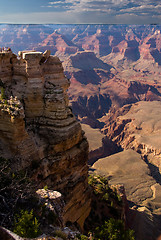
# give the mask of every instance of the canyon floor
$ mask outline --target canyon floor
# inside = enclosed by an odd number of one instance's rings
[[[137,237],[136,239],[142,240],[147,239],[155,239],[159,234],[161,230],[161,185],[160,164],[161,144],[161,102],[156,101],[150,102],[143,101],[129,105],[129,111],[123,115],[122,114],[116,118],[113,127],[110,125],[107,130],[105,125],[104,131],[108,137],[112,139],[113,143],[121,146],[122,150],[119,152],[106,157],[100,158],[99,157],[89,170],[97,174],[107,176],[110,184],[114,185],[117,184],[123,184],[125,187],[127,198],[129,202],[130,211],[129,214],[129,224],[135,230]],[[100,148],[102,140],[106,137],[97,129],[93,129],[83,124],[83,128],[87,133],[87,137],[90,147],[90,151],[94,151],[94,147],[98,144],[98,149]]]
[[[161,205],[160,201],[161,197],[161,188],[160,184],[155,181],[151,175],[149,169],[147,165],[141,158],[139,154],[132,150],[128,149],[121,152],[99,160],[93,165],[92,170],[98,174],[106,176],[109,178],[109,183],[113,185],[118,184],[122,184],[125,186],[127,198],[129,203],[130,208],[133,209],[129,213],[128,221],[132,228],[135,229],[136,235],[138,236],[137,239],[152,239],[159,234],[161,220],[157,218],[161,213]]]

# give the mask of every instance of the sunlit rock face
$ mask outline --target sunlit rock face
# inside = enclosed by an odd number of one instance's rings
[[[76,120],[71,110],[68,105],[68,97],[66,91],[69,86],[69,81],[64,74],[62,65],[58,57],[50,56],[50,51],[43,52],[28,51],[20,52],[18,57],[11,52],[6,50],[0,53],[0,76],[1,82],[0,121],[0,153],[3,157],[12,159],[14,169],[22,169],[28,167],[34,162],[38,167],[34,171],[33,178],[52,189],[60,191],[63,195],[66,203],[64,213],[64,222],[77,222],[83,228],[84,219],[88,216],[90,209],[90,203],[87,180],[88,170],[87,162],[88,156],[88,144],[80,125]]]

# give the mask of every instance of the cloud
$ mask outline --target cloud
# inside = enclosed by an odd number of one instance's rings
[[[135,7],[123,9],[120,10],[121,13],[133,13],[139,15],[147,15],[151,16],[156,15],[160,15],[161,11],[161,5],[159,4],[155,6],[151,5],[143,5]]]
[[[29,21],[33,23],[121,23],[125,23],[134,24],[139,22],[144,24],[146,23],[157,22],[161,23],[161,5],[160,0],[145,0],[141,1],[137,0],[74,0],[49,0],[46,5],[41,6],[41,10],[44,10],[38,13],[28,14],[28,20],[25,14],[23,19],[22,15],[19,13],[16,18],[22,19],[18,21],[23,23]],[[8,18],[11,19],[11,18],[8,14]],[[0,20],[2,17],[0,14]],[[15,15],[13,19],[16,19]],[[12,20],[9,22],[13,22]]]
[[[64,3],[60,0],[61,1],[49,2],[50,5],[62,4]]]
[[[153,15],[149,16],[149,14],[145,13],[146,14],[142,13],[143,14],[139,15],[132,13],[125,13],[123,14],[118,15],[120,14],[118,14],[115,19],[116,24],[122,23],[131,24],[148,24],[161,22],[161,16],[159,15]]]
[[[160,0],[144,0],[140,2],[141,1],[135,0],[75,0],[77,1],[69,0],[59,0],[55,1],[49,1],[46,7],[52,7],[54,12],[54,9],[59,8],[61,12],[64,8],[64,11],[81,13],[86,12],[97,12],[111,14],[118,14],[120,17],[120,11],[121,13],[122,14],[126,13],[143,14],[147,14],[147,13],[155,15],[160,15],[161,6],[160,4]]]

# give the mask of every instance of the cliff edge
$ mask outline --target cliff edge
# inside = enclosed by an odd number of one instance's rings
[[[0,156],[11,160],[13,169],[18,170],[27,168],[34,164],[35,167],[32,173],[32,178],[38,185],[42,187],[46,185],[51,189],[59,191],[63,194],[65,202],[64,214],[63,215],[64,223],[68,222],[77,223],[82,229],[85,220],[90,211],[90,200],[87,180],[88,172],[87,160],[88,158],[88,144],[80,125],[76,120],[71,110],[68,105],[68,97],[66,91],[69,86],[69,81],[64,74],[62,65],[57,56],[51,56],[49,51],[44,52],[27,51],[19,52],[19,58],[10,51],[0,52],[0,84],[1,88],[0,111]]]

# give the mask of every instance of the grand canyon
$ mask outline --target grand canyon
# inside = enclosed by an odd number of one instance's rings
[[[66,183],[70,178],[73,191],[78,191],[79,201],[77,202],[76,197],[70,200],[70,196],[66,196],[71,208],[64,217],[71,221],[77,221],[81,226],[88,213],[89,207],[87,182],[82,180],[87,178],[87,166],[84,162],[87,157],[87,144],[84,132],[89,144],[89,171],[108,177],[110,184],[124,184],[129,207],[127,215],[127,225],[135,230],[136,240],[155,240],[161,233],[161,123],[161,25],[11,25],[1,24],[0,29],[0,47],[12,48],[13,55],[8,55],[8,60],[1,58],[1,81],[10,83],[7,88],[9,95],[17,95],[23,105],[26,119],[24,123],[20,114],[18,126],[19,122],[24,132],[24,148],[21,154],[30,147],[29,138],[34,142],[37,134],[41,136],[38,143],[40,147],[39,156],[46,150],[45,157],[52,151],[62,154],[59,174],[55,178],[55,189],[61,189],[66,187]],[[63,176],[62,169],[64,164],[69,164],[69,158],[78,160],[75,166],[73,162],[67,180],[62,180]],[[56,84],[47,79],[47,74],[56,74],[61,73],[60,79],[62,83],[63,93]],[[54,57],[50,57],[49,65],[57,64],[58,72],[52,72],[51,68],[46,65],[46,55],[41,53],[48,49]],[[84,215],[78,214],[77,219],[73,220],[74,216],[68,217],[72,212],[72,206],[77,209],[77,205],[81,205],[81,209],[88,209]],[[57,129],[55,135],[59,142],[60,135],[65,141],[51,149],[55,143],[49,135],[50,129]],[[55,170],[49,168],[44,175],[49,186]],[[25,75],[23,84],[15,75],[24,75],[25,67],[29,70],[29,76]],[[40,82],[35,80],[45,75],[45,94]],[[36,82],[30,81],[26,86],[25,81],[26,76],[30,79],[30,73]],[[10,135],[14,130],[10,124],[8,139],[13,142]],[[71,109],[82,126],[83,132],[72,114]],[[64,117],[62,130],[57,120]],[[34,53],[39,53],[35,63],[32,59]],[[42,61],[40,67],[43,73],[37,70],[37,64]],[[31,66],[27,68],[23,60],[28,61]],[[60,99],[52,97],[59,91]],[[59,103],[56,110],[53,106],[54,101]],[[56,125],[52,127],[50,113]],[[18,58],[14,57],[18,51],[22,51]],[[55,93],[51,89],[51,84],[55,84]],[[32,149],[33,156],[36,160],[37,153]],[[4,62],[13,65],[9,67],[4,66]],[[54,118],[54,112],[58,110],[59,114]],[[47,133],[43,126],[49,125]],[[4,76],[5,71],[9,71],[8,77]],[[4,127],[1,123],[0,130],[4,132]],[[80,148],[83,152],[82,161],[80,155]],[[61,63],[66,77],[66,81],[62,71]],[[66,94],[68,88],[69,106]],[[22,63],[22,71],[17,69]],[[22,127],[26,125],[29,133]],[[32,54],[27,54],[28,50],[32,50]],[[83,185],[83,192],[78,188]],[[74,149],[80,144],[78,151]],[[27,164],[25,158],[22,164]],[[49,142],[50,148],[45,145]],[[2,147],[1,152],[5,156]],[[74,170],[78,173],[76,177]],[[46,163],[44,159],[44,169]],[[44,97],[46,102],[44,106]]]

